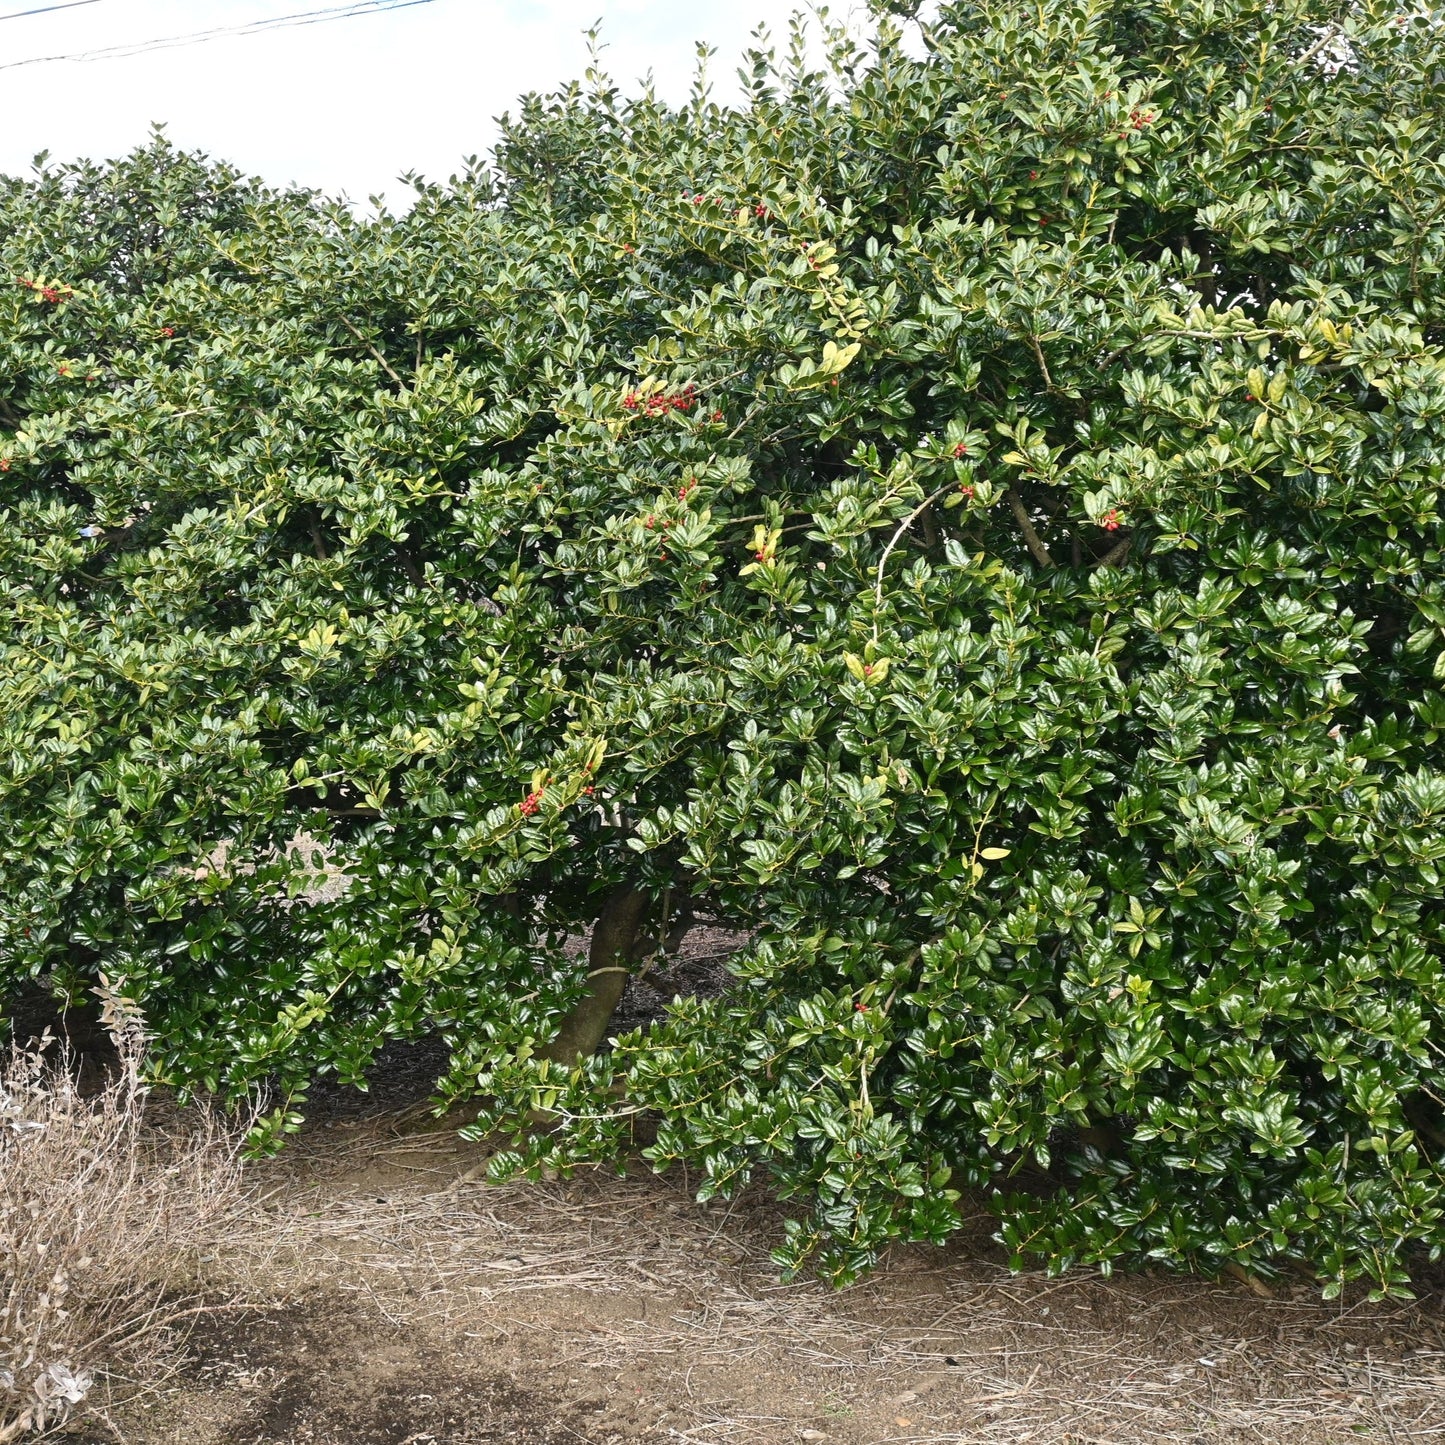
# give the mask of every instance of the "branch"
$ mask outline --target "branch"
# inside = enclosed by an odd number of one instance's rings
[[[1050,392],[1054,393],[1055,389],[1040,342],[1037,336],[1031,333],[1030,341],[1042,373],[1046,388]]]
[[[874,628],[875,640],[877,632],[877,615],[882,606],[882,595],[885,565],[890,555],[906,531],[919,516],[936,501],[957,486],[956,480],[950,482],[930,495],[901,522],[882,553],[878,564],[875,591],[875,609]]]
[[[637,938],[649,901],[647,894],[624,885],[605,899],[589,945],[589,968],[586,991],[560,1025],[556,1038],[537,1050],[536,1057],[549,1059],[572,1069],[592,1055],[601,1043],[625,985]]]
[[[406,390],[406,384],[388,362],[385,356],[377,346],[363,335],[350,321],[342,316],[341,322],[361,343],[369,349],[386,373],[401,389]]]
[[[1114,567],[1120,565],[1125,559],[1132,546],[1133,536],[1128,536],[1118,543],[1096,561],[1095,566],[1099,568]]]
[[[1010,488],[1006,494],[1006,498],[1023,534],[1029,550],[1037,563],[1042,567],[1051,569],[1056,566],[1047,548],[1032,525],[1024,506],[1014,489]]]

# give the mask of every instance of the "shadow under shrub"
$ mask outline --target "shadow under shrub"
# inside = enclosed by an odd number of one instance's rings
[[[297,1125],[313,1077],[362,1080],[386,1040],[439,1033],[451,1052],[438,1096],[520,1136],[500,1169],[621,1158],[641,1114],[656,1127],[647,1157],[699,1170],[707,1193],[766,1177],[797,1209],[779,1261],[850,1279],[891,1239],[942,1239],[958,1226],[957,1189],[985,1190],[1013,1260],[1097,1266],[1150,1262],[1404,1290],[1410,1253],[1445,1244],[1441,857],[1445,857],[1445,528],[1445,193],[1429,127],[1445,109],[1445,32],[1424,12],[1306,0],[988,0],[943,8],[910,51],[885,15],[867,46],[824,28],[825,64],[750,54],[739,106],[623,99],[604,77],[520,107],[488,168],[419,189],[412,212],[363,221],[315,196],[272,192],[160,142],[112,165],[60,168],[0,185],[0,497],[0,977],[81,992],[102,969],[147,1010],[160,1077],[239,1098],[275,1077],[286,1099],[258,1135],[269,1146]],[[605,1045],[626,974],[674,948],[698,916],[747,937],[732,986]]]

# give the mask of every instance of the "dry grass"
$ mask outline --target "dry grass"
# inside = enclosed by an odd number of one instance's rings
[[[157,1375],[179,1323],[202,1309],[196,1283],[198,1262],[243,1204],[240,1170],[233,1139],[212,1117],[201,1115],[160,1125],[147,1119],[148,1094],[139,1069],[143,1046],[135,1021],[120,1017],[114,1000],[108,1006],[119,1058],[100,1088],[82,1093],[71,1070],[38,1048],[16,1049],[0,1065],[0,1443],[39,1433],[67,1420],[106,1417],[105,1402],[119,1386],[143,1386]]]

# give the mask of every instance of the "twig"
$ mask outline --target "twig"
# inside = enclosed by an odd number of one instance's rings
[[[1053,393],[1056,389],[1053,383],[1041,345],[1037,336],[1030,332],[1030,341],[1043,376],[1047,390]]]
[[[876,642],[878,633],[877,614],[881,610],[885,566],[889,557],[906,531],[921,514],[936,501],[954,488],[957,482],[952,481],[930,495],[901,522],[890,539],[881,556],[877,568],[875,595],[874,638]]]
[[[405,390],[407,385],[388,362],[385,356],[377,346],[367,338],[346,318],[342,317],[340,321],[360,342],[370,350],[388,376],[400,387]]]
[[[1006,498],[1023,534],[1028,547],[1035,560],[1040,566],[1051,569],[1056,565],[1047,548],[1032,525],[1022,501],[1011,487],[1006,494]]]

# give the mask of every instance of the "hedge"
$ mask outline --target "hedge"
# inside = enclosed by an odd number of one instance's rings
[[[1015,1265],[1168,1265],[1399,1292],[1445,1241],[1445,975],[1442,971],[1445,371],[1445,58],[1438,13],[1363,0],[978,0],[923,24],[881,11],[866,44],[823,24],[821,69],[800,39],[746,56],[739,104],[625,97],[599,69],[558,95],[522,101],[491,159],[373,219],[154,143],[109,165],[46,166],[0,192],[0,982],[12,998],[35,979],[74,999],[104,977],[148,1017],[158,1078],[235,1099],[279,1089],[258,1148],[296,1128],[314,1078],[362,1082],[385,1041],[440,1033],[451,1049],[436,1101],[510,1138],[499,1172],[644,1158],[693,1170],[706,1197],[760,1181],[795,1204],[778,1262],[850,1280],[892,1240],[944,1240],[983,1199]],[[622,982],[702,916],[747,935],[724,993],[676,999],[661,1022],[608,1039]],[[567,941],[596,924],[586,959]]]

